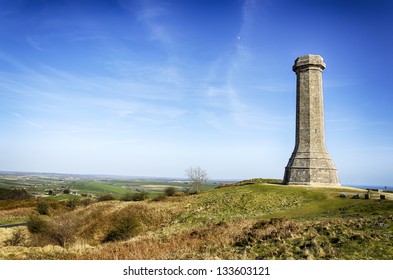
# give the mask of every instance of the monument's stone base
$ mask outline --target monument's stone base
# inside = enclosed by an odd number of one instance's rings
[[[306,168],[295,168],[291,167],[293,168],[286,169],[284,182],[288,185],[298,185],[321,186],[339,186],[340,184],[338,179],[337,170],[335,169]]]
[[[314,186],[312,185],[329,186],[336,186],[340,185],[337,170],[334,165],[328,153],[298,153],[290,159],[285,171],[284,179],[284,183],[288,185],[307,185]]]

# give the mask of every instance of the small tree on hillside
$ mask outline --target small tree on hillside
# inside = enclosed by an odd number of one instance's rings
[[[193,186],[196,193],[200,193],[201,189],[202,186],[208,181],[207,172],[201,168],[199,167],[191,167],[186,170],[186,174],[189,179],[192,183]]]

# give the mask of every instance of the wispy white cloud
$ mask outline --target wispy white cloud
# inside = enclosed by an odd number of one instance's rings
[[[30,119],[26,118],[20,114],[15,112],[12,112],[14,113],[10,113],[18,119],[23,121],[25,123],[32,127],[41,129],[42,127],[42,125]]]
[[[241,58],[248,58],[251,54],[246,44],[250,39],[250,34],[254,35],[253,28],[255,28],[255,20],[259,10],[258,2],[254,0],[247,0],[243,2],[242,17],[242,23],[239,34],[237,36],[238,39],[236,43],[237,51],[237,55]]]
[[[168,68],[158,70],[162,75],[158,78],[154,75],[150,81],[138,82],[122,77],[108,77],[79,75],[42,64],[37,64],[35,69],[26,66],[14,59],[8,57],[7,62],[18,70],[17,74],[4,72],[1,78],[0,91],[9,95],[2,95],[12,101],[12,107],[24,111],[24,116],[17,113],[13,115],[28,125],[40,128],[45,132],[51,134],[78,135],[92,133],[115,133],[134,129],[138,127],[150,126],[151,129],[160,129],[181,123],[180,119],[187,111],[173,96],[172,90],[162,86],[161,78],[168,79],[170,83],[177,83],[181,82],[174,69]],[[134,128],[128,124],[133,124]],[[30,116],[34,116],[33,120]]]
[[[256,13],[257,1],[248,0],[243,3],[242,18],[242,23],[240,27],[240,32],[234,37],[235,51],[230,55],[225,54],[219,59],[213,62],[208,73],[208,78],[206,84],[206,90],[207,104],[227,111],[233,124],[239,128],[250,129],[265,129],[269,126],[268,123],[266,114],[261,114],[250,101],[247,90],[248,90],[244,83],[237,83],[242,79],[243,71],[249,68],[252,63],[252,53],[247,45],[249,34],[251,30]],[[219,86],[213,85],[218,76],[224,76],[223,82]],[[209,117],[208,120],[213,127],[217,127],[218,119]],[[220,67],[225,64],[227,67]]]
[[[209,86],[207,89],[207,96],[210,97],[224,96],[228,94],[227,91],[227,89],[217,87],[213,86]]]
[[[180,70],[173,66],[167,66],[169,67],[165,67],[158,69],[158,77],[160,81],[173,84],[176,85],[183,85],[186,83],[185,79],[181,76],[179,72]]]
[[[34,40],[31,36],[27,36],[26,41],[27,39],[28,44],[35,49],[39,51],[44,51],[44,50],[41,46],[39,42],[35,39]]]
[[[150,4],[150,1],[143,1],[142,5],[142,9],[138,10],[136,16],[139,21],[146,25],[150,33],[150,38],[159,42],[165,45],[172,44],[173,40],[169,30],[164,23],[166,21],[161,20],[170,13],[163,3],[159,3],[155,2]]]
[[[162,7],[164,6],[159,6],[159,4],[155,3],[154,5],[153,3],[147,4],[147,1],[145,1],[145,7],[141,10],[139,11],[137,16],[138,20],[143,21],[145,21],[157,18],[167,13],[167,10]]]

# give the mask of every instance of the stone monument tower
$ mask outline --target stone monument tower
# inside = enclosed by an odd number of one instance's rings
[[[323,104],[322,81],[322,72],[326,66],[321,56],[312,54],[303,56],[297,58],[292,69],[297,74],[296,99],[296,141],[294,150],[285,169],[284,183],[290,185],[340,185],[337,171],[325,146],[324,129],[324,115]]]

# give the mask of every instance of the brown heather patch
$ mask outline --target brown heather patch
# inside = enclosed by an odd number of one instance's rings
[[[137,232],[144,233],[161,228],[172,221],[173,213],[165,208],[144,202],[130,202],[109,201],[94,204],[86,207],[81,207],[73,211],[64,213],[46,220],[47,227],[43,233],[34,234],[32,240],[34,245],[54,244],[63,246],[72,247],[75,242],[81,242],[93,246],[101,244],[107,234],[115,229],[122,223],[131,217],[135,221],[138,226]]]
[[[80,237],[92,245],[100,243],[104,236],[116,223],[120,222],[123,218],[132,216],[140,223],[140,232],[147,232],[164,226],[172,220],[173,213],[168,209],[150,204],[146,202],[106,202],[104,203],[99,203],[90,208],[86,211],[80,210],[80,214],[85,222],[80,231]]]
[[[0,224],[5,224],[13,222],[22,221],[26,221],[29,214],[33,213],[36,209],[34,207],[30,207],[28,208],[19,208],[8,210],[0,210]]]
[[[14,247],[0,248],[0,258],[15,259],[75,259],[84,260],[89,259],[96,260],[107,259],[111,260],[124,259],[393,259],[393,215],[387,216],[380,216],[365,217],[327,218],[315,220],[291,220],[285,219],[247,220],[231,222],[213,222],[170,234],[164,234],[161,230],[148,232],[135,237],[127,241],[103,244],[93,247],[80,240],[65,250],[57,246],[38,248],[21,248],[21,253],[16,255]]]
[[[168,235],[151,234],[135,237],[128,241],[102,245],[79,252],[64,252],[62,258],[77,259],[392,259],[393,235],[392,231],[393,223],[393,216],[375,216],[368,217],[327,218],[312,221],[280,219],[253,220],[211,223]]]
[[[35,211],[35,199],[29,199],[27,200],[0,200],[0,225],[19,222],[26,221],[29,214]]]
[[[136,237],[128,241],[102,245],[90,250],[76,254],[70,253],[64,255],[65,258],[74,259],[116,259],[114,260],[123,259],[230,259],[234,258],[239,259],[243,257],[237,254],[236,250],[233,246],[234,239],[241,231],[241,230],[247,222],[240,222],[229,224],[222,222],[209,224],[192,229],[188,229],[181,232],[170,235],[160,235],[152,233],[147,235]]]
[[[36,203],[35,199],[27,199],[23,200],[0,200],[0,211],[4,210],[8,210],[18,208],[24,208],[35,207]]]
[[[256,223],[251,227],[244,230],[242,234],[239,236],[235,245],[239,247],[249,259],[393,259],[393,215],[386,216],[378,215],[379,216],[367,217],[355,216],[355,217],[320,219],[313,221],[301,221],[282,219],[272,219],[269,221],[260,221]]]

